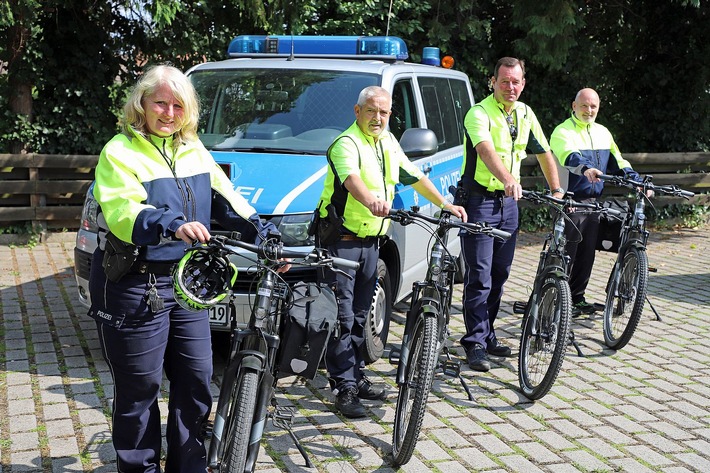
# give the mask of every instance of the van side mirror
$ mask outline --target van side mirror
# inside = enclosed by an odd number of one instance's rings
[[[411,128],[404,131],[399,141],[400,145],[405,153],[410,159],[414,158],[430,156],[434,154],[438,151],[438,140],[436,134],[431,130],[423,128]]]

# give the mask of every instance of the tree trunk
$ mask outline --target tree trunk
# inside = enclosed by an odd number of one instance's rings
[[[9,100],[9,106],[10,112],[16,115],[23,115],[27,117],[29,123],[32,121],[33,104],[32,93],[32,84],[28,83],[26,79],[23,79],[22,68],[26,46],[30,33],[28,29],[20,25],[15,25],[8,28],[8,43],[10,54],[10,58],[8,70]],[[16,139],[10,145],[10,153],[17,154],[28,152],[28,144]]]

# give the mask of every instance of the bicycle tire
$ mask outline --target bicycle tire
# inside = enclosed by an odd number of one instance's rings
[[[249,439],[256,406],[259,377],[256,371],[247,370],[242,372],[239,376],[232,392],[232,401],[229,411],[229,417],[227,421],[224,454],[221,471],[228,473],[241,473],[245,472],[245,467],[249,444]]]
[[[409,359],[405,381],[399,388],[399,394],[396,406],[393,433],[392,452],[395,465],[404,465],[410,460],[415,448],[420,432],[426,409],[427,399],[431,389],[438,359],[437,344],[438,322],[436,317],[424,316],[421,308],[417,315],[418,321],[415,327],[411,341],[412,349],[409,354]]]
[[[605,344],[612,349],[618,350],[626,346],[631,339],[640,321],[646,296],[648,277],[648,256],[644,250],[631,246],[625,253],[620,265],[615,266],[607,293],[603,322],[603,328]]]
[[[531,400],[538,400],[548,393],[556,380],[563,363],[569,337],[569,333],[571,313],[571,295],[569,285],[566,280],[554,275],[548,275],[540,290],[537,300],[537,317],[531,316],[532,304],[528,303],[520,344],[518,364],[518,377],[521,390],[526,397]]]
[[[380,359],[384,352],[386,345],[389,332],[389,328],[392,317],[392,308],[393,302],[392,285],[387,267],[383,260],[379,259],[377,263],[377,277],[375,290],[373,294],[373,299],[370,311],[366,317],[365,328],[365,334],[362,352],[365,363],[370,364]]]

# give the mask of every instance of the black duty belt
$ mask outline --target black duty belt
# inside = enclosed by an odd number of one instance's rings
[[[159,262],[139,261],[135,261],[131,267],[131,273],[145,274],[164,275],[171,275],[174,267],[176,263],[172,262]]]
[[[486,188],[475,180],[463,179],[462,182],[465,189],[469,191],[469,193],[475,195],[479,195],[491,198],[500,198],[505,197],[505,190],[499,190],[491,191]]]
[[[505,197],[505,191],[503,190],[490,191],[486,189],[482,189],[484,190],[474,190],[471,192],[475,195],[480,195],[491,198],[500,198]]]

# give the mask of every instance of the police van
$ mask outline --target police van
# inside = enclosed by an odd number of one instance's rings
[[[441,59],[438,48],[424,48],[422,64],[407,62],[408,52],[404,41],[398,37],[316,36],[249,36],[237,36],[228,47],[229,59],[196,65],[187,72],[200,98],[199,136],[239,191],[263,218],[272,221],[280,230],[284,244],[305,251],[315,243],[308,234],[308,227],[322,190],[327,168],[326,151],[335,138],[355,121],[354,107],[361,89],[377,84],[391,92],[393,106],[388,128],[399,140],[408,157],[424,172],[444,196],[459,179],[463,153],[463,117],[474,102],[468,76],[450,68],[454,61],[449,57]],[[387,338],[392,306],[410,295],[412,283],[425,275],[428,235],[414,224],[406,227],[391,225],[389,238],[380,251],[378,282],[366,331],[366,360],[370,362],[381,357]],[[75,250],[77,279],[81,300],[88,305],[87,283],[90,255],[96,245],[92,219],[96,206],[89,191]],[[240,321],[248,321],[253,277],[248,259],[236,260],[240,275],[234,288]],[[420,206],[422,211],[432,214],[439,210],[410,187],[398,185],[393,208]],[[226,306],[218,306],[209,312],[213,330],[227,330]],[[316,275],[311,271],[294,269],[284,274],[287,281],[314,280]],[[459,238],[451,238],[451,251],[459,255]]]

